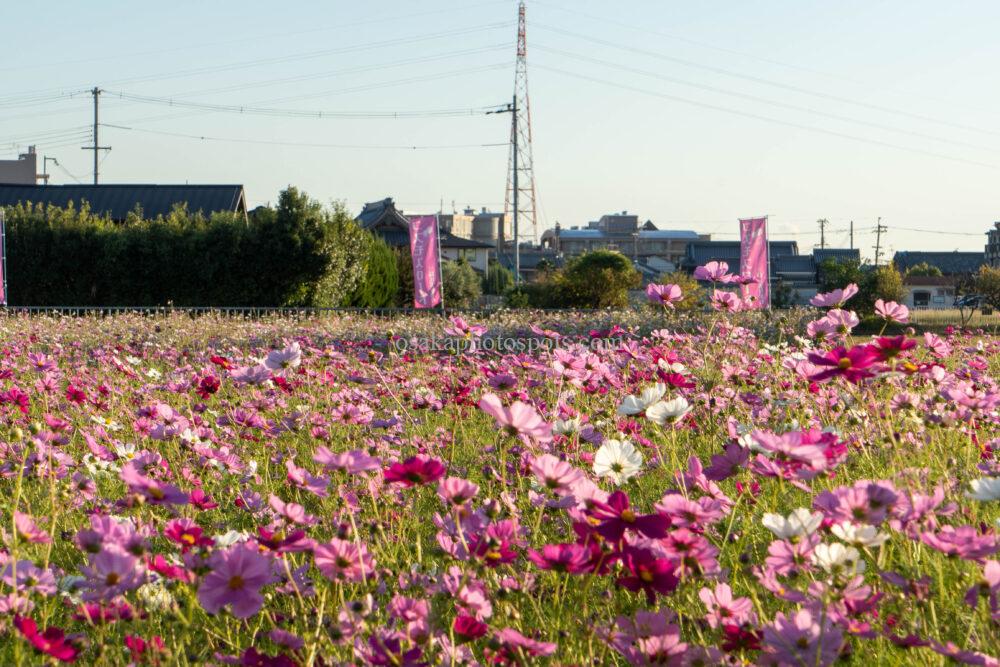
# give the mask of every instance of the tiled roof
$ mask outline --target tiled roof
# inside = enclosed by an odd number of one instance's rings
[[[138,205],[146,219],[169,214],[176,204],[186,203],[189,211],[208,214],[219,211],[245,212],[246,208],[243,185],[206,185],[100,184],[91,185],[0,185],[0,206],[9,206],[28,202],[65,207],[72,201],[78,209],[84,201],[88,203],[92,212],[110,217],[114,220],[124,220]]]
[[[894,254],[893,261],[899,271],[904,272],[911,267],[925,262],[940,269],[944,274],[949,275],[978,272],[979,267],[986,263],[984,252],[963,252],[901,251]]]

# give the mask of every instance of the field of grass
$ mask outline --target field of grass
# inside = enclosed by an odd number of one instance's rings
[[[1000,339],[972,333],[878,340],[845,334],[823,343],[807,340],[797,318],[715,313],[674,320],[669,314],[504,312],[474,323],[431,316],[375,319],[357,316],[245,319],[214,316],[0,317],[0,536],[4,543],[0,620],[0,664],[275,665],[649,664],[882,665],[996,664],[1000,649],[1000,415]]]

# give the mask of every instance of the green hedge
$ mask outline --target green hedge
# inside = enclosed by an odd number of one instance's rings
[[[282,192],[277,207],[256,210],[248,219],[232,213],[217,213],[207,217],[179,207],[168,216],[144,220],[138,213],[119,223],[90,213],[88,206],[61,208],[27,204],[6,208],[9,305],[122,306],[331,306],[346,304],[363,282],[371,236],[357,227],[342,205],[327,209],[292,187]]]

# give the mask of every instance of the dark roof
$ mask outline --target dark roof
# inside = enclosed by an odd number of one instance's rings
[[[0,185],[0,206],[9,206],[28,202],[66,207],[72,202],[78,209],[83,202],[88,203],[92,212],[110,217],[115,220],[124,220],[138,205],[146,219],[169,214],[175,205],[186,203],[189,211],[208,214],[219,211],[246,212],[246,206],[243,185],[198,185],[102,184],[93,185]]]
[[[450,232],[444,231],[440,231],[440,246],[450,248],[478,248],[489,249],[495,246],[488,244],[477,241],[456,236]]]
[[[899,271],[904,272],[914,266],[925,262],[929,265],[937,267],[946,275],[952,275],[976,272],[986,261],[984,252],[960,252],[956,251],[950,252],[902,251],[895,253],[893,261]]]
[[[813,250],[813,256],[817,265],[828,259],[835,259],[839,261],[852,260],[860,261],[860,249],[836,248],[817,248]]]
[[[738,273],[740,257],[740,241],[693,241],[687,245],[686,253],[683,264],[691,269],[711,261],[724,261],[729,264],[731,272]],[[796,241],[769,241],[770,258],[773,262],[776,258],[784,256],[798,256],[798,247]]]
[[[544,260],[556,267],[561,267],[564,263],[564,259],[561,254],[557,254],[553,251],[546,252],[522,252],[520,258],[520,264],[522,271],[529,270],[527,271],[535,270],[540,262]],[[512,248],[508,248],[497,257],[500,264],[513,273],[515,260],[514,253]]]

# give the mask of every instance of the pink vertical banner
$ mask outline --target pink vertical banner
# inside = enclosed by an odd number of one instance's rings
[[[753,308],[770,308],[769,246],[767,231],[767,217],[740,220],[741,254],[740,272],[742,276],[752,280],[743,286],[743,297],[752,297],[754,301]]]
[[[437,215],[424,215],[409,217],[409,228],[410,246],[413,265],[414,293],[414,307],[419,309],[439,306],[442,302],[442,287],[440,269],[440,258]]]

